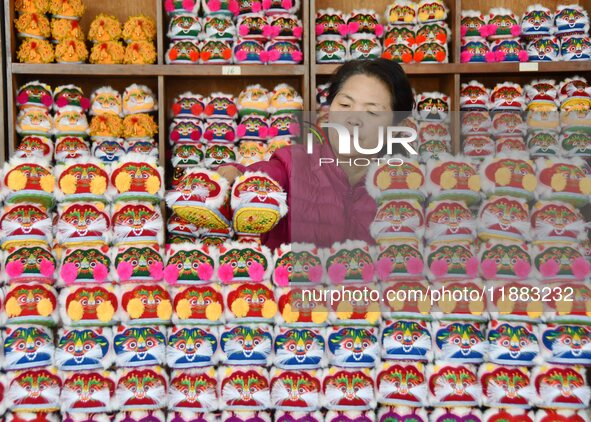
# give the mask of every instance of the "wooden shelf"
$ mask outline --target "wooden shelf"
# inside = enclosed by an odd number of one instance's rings
[[[464,74],[473,74],[477,73],[488,74],[495,74],[499,73],[506,74],[539,73],[560,73],[587,72],[591,72],[591,61],[574,61],[570,62],[543,62],[537,63],[533,62],[519,63],[470,63],[458,65],[457,73]]]
[[[461,66],[457,64],[418,64],[403,64],[402,66],[406,73],[410,75],[438,75],[458,73],[460,70]],[[332,75],[341,64],[315,64],[314,66],[316,75]]]
[[[13,74],[32,75],[36,74],[45,75],[85,75],[130,76],[243,76],[302,76],[306,74],[306,65],[300,65],[104,65],[82,64],[27,64],[13,63],[11,69]]]

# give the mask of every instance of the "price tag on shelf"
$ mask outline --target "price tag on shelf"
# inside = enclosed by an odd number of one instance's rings
[[[519,71],[522,72],[537,72],[539,67],[537,62],[525,62],[523,63],[519,63]]]
[[[241,67],[239,66],[222,66],[222,74],[225,75],[237,76],[241,75]]]

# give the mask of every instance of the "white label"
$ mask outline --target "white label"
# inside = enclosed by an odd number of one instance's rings
[[[225,75],[232,75],[236,76],[241,75],[241,67],[239,66],[222,66],[222,74]]]
[[[527,62],[523,63],[519,63],[519,71],[522,72],[537,72],[538,70],[538,63],[536,62]]]

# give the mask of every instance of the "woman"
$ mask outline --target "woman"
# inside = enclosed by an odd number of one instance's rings
[[[231,182],[245,171],[260,171],[266,173],[280,184],[287,193],[289,212],[272,231],[263,235],[262,242],[272,249],[289,242],[307,242],[322,247],[329,246],[335,242],[349,239],[362,240],[373,243],[368,227],[376,214],[376,205],[365,189],[365,179],[368,169],[368,165],[355,165],[355,160],[362,163],[368,159],[384,155],[385,150],[373,155],[361,154],[352,147],[349,154],[339,154],[338,138],[332,129],[328,134],[328,142],[313,146],[310,154],[305,145],[294,145],[277,150],[268,161],[255,163],[247,167],[236,164],[221,165],[216,171]],[[357,128],[360,147],[366,150],[378,146],[378,128],[390,126],[413,110],[414,98],[410,84],[400,65],[384,59],[369,61],[352,61],[341,66],[332,78],[328,98],[330,122],[345,125],[351,134]]]

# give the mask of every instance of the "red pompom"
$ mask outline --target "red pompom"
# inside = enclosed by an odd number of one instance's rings
[[[351,22],[347,24],[348,29],[348,33],[350,34],[354,34],[359,30],[360,26],[359,22]]]
[[[391,259],[386,257],[379,259],[376,264],[376,270],[378,278],[383,281],[387,279],[390,275],[392,271],[393,267],[393,263]]]
[[[461,63],[469,63],[472,57],[473,56],[471,52],[467,51],[463,51],[462,53],[461,51],[460,59]]]
[[[80,100],[80,105],[82,109],[87,110],[90,108],[91,104],[90,100],[87,98],[86,97],[82,97]]]
[[[230,104],[226,109],[227,114],[231,117],[234,117],[237,113],[237,108],[235,104]]]
[[[377,26],[376,24],[374,31],[376,36],[381,37],[383,35],[384,31],[384,26],[380,24],[378,24]]]
[[[522,50],[520,52],[519,50],[518,57],[520,62],[526,62],[529,60],[529,56],[527,52],[528,51]]]
[[[363,267],[362,272],[362,278],[364,282],[371,282],[373,279],[375,271],[374,265],[372,264],[368,264]]]
[[[414,275],[422,274],[424,270],[424,264],[423,260],[417,257],[412,257],[407,261],[407,265],[406,265],[408,273]]]
[[[467,31],[467,26],[465,25],[461,25],[461,36],[464,37],[466,35]]]
[[[517,277],[521,278],[519,279],[524,279],[528,277],[530,273],[531,269],[531,265],[526,261],[522,259],[518,259],[520,260],[517,260],[514,266],[514,271]]]
[[[316,27],[316,35],[321,35],[324,31],[324,25],[320,24],[317,24]]]
[[[241,62],[247,59],[247,53],[243,50],[239,50],[235,52],[235,56],[237,60]]]
[[[574,276],[579,280],[584,280],[589,274],[591,270],[591,266],[584,257],[577,257],[572,263],[572,271]]]
[[[253,5],[252,3],[252,12],[257,13],[261,11],[261,3],[257,2],[256,1]]]
[[[24,91],[23,91],[18,94],[17,99],[18,104],[25,104],[27,103],[29,98],[28,94]]]
[[[235,139],[236,134],[232,131],[227,131],[225,135],[225,139],[230,142],[233,142]]]
[[[240,11],[240,7],[238,2],[235,0],[230,0],[228,8],[229,11],[235,15],[238,15]]]
[[[197,51],[191,51],[189,55],[190,60],[194,63],[198,61],[199,61],[200,55],[201,54]]]
[[[540,265],[540,273],[545,277],[553,277],[557,275],[560,269],[559,265],[554,259],[550,259]]]
[[[220,10],[221,8],[221,1],[219,0],[209,0],[208,5],[210,11],[215,12]]]
[[[174,116],[178,116],[182,110],[182,106],[180,104],[176,103],[172,105],[171,109]]]
[[[176,130],[171,131],[170,135],[170,139],[174,142],[176,142],[180,139],[180,135],[179,131],[175,129]]]
[[[173,0],[165,0],[165,9],[167,13],[171,13],[174,12],[175,9]]]
[[[292,52],[292,58],[294,61],[299,63],[300,62],[303,60],[303,53],[300,51],[298,50],[296,50]]]
[[[490,62],[489,63],[497,61],[496,60],[496,54],[490,51],[486,53],[485,54],[485,58],[486,62]]]
[[[246,25],[243,24],[239,26],[239,33],[241,36],[245,36],[249,34],[249,27]],[[265,28],[263,28],[263,36],[265,33]]]
[[[203,112],[203,106],[199,103],[195,103],[191,108],[191,112],[194,116],[198,116],[202,114]]]
[[[60,96],[55,102],[58,107],[64,107],[68,105],[68,101],[66,97],[64,96]]]
[[[303,28],[299,26],[293,28],[293,34],[296,38],[301,39],[303,35]]]
[[[182,5],[186,12],[192,12],[195,5],[195,0],[183,0]]]
[[[282,0],[282,7],[287,10],[293,7],[293,1],[291,0]]]
[[[201,132],[198,130],[194,130],[191,132],[190,139],[194,141],[198,141],[201,137]]]
[[[291,122],[289,126],[289,130],[288,128],[290,134],[295,136],[299,136],[301,132],[301,128],[299,123],[295,122]]]

